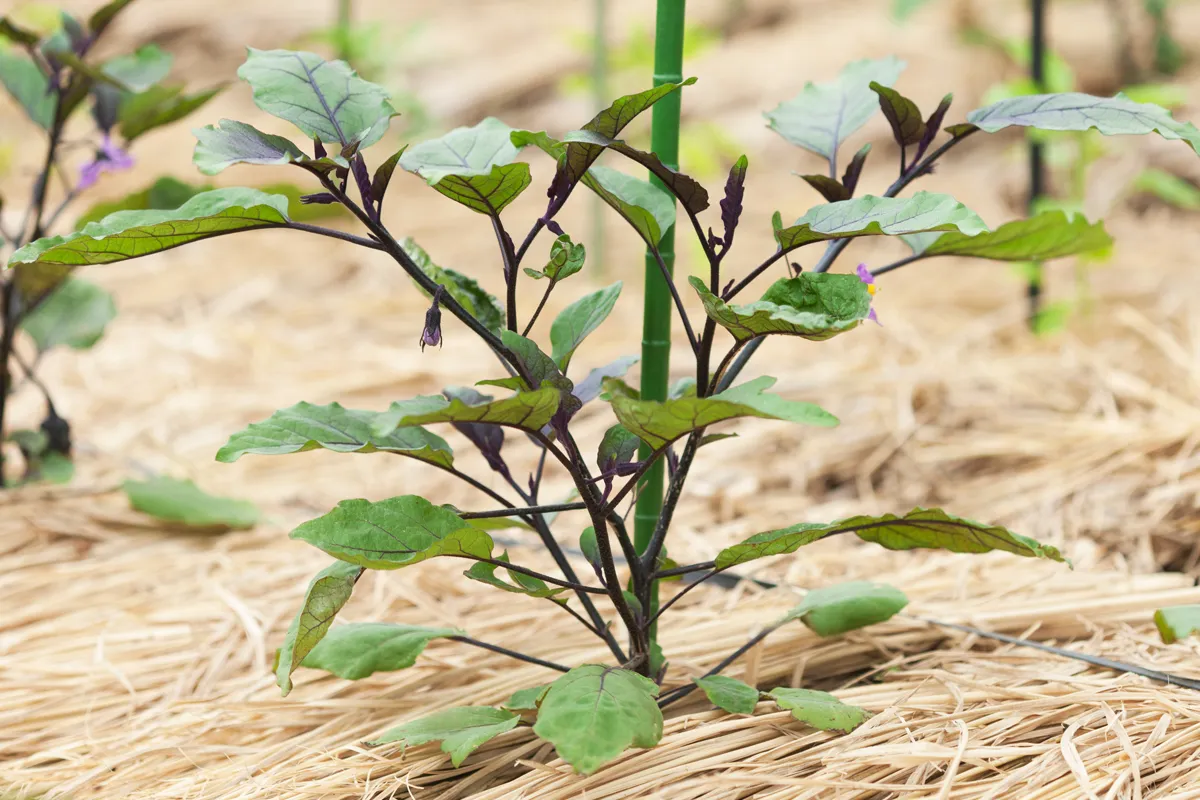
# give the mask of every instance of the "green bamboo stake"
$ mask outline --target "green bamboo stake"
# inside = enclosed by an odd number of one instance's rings
[[[645,290],[640,392],[643,399],[661,401],[667,397],[672,313],[672,302],[669,289],[653,255],[647,252],[645,263]],[[682,65],[686,0],[657,0],[653,86],[682,81]],[[678,169],[679,134],[681,93],[677,91],[659,100],[652,108],[651,150],[670,168]],[[642,553],[649,544],[661,510],[664,487],[664,464],[661,459],[646,475],[639,494],[635,514],[635,546]],[[671,224],[660,243],[660,253],[669,271],[673,271],[675,225]],[[653,614],[658,605],[656,587],[651,597],[651,607],[646,613]],[[652,455],[651,449],[643,445],[639,456],[644,459]],[[662,186],[658,179],[651,175],[651,181]]]
[[[349,41],[353,15],[352,0],[338,0],[335,27],[337,58],[349,63],[352,54]]]
[[[593,64],[592,69],[593,94],[596,113],[602,110],[609,104],[607,80],[608,69],[607,60],[608,39],[607,34],[607,10],[608,0],[594,0]],[[591,224],[592,228],[590,260],[599,275],[605,271],[604,255],[606,202],[598,195],[592,195]]]

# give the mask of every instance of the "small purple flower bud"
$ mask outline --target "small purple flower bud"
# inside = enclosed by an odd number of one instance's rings
[[[325,192],[311,194],[300,196],[300,202],[305,205],[312,204],[329,204],[336,203],[337,199],[332,193]]]
[[[102,139],[101,145],[95,153],[94,159],[82,167],[77,189],[81,190],[89,188],[96,183],[101,175],[108,172],[126,170],[132,168],[135,162],[130,154],[115,144],[106,133]]]
[[[561,236],[565,234],[565,232],[559,224],[554,219],[544,219],[543,221],[549,231],[556,236]]]
[[[441,347],[442,342],[440,301],[445,288],[439,285],[434,293],[431,307],[426,312],[425,324],[420,339],[420,344],[422,352],[427,345]]]

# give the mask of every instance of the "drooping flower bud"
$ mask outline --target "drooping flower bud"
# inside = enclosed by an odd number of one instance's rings
[[[434,293],[431,307],[426,311],[425,323],[420,340],[421,351],[423,351],[426,345],[441,347],[442,342],[440,301],[445,288],[439,285]]]

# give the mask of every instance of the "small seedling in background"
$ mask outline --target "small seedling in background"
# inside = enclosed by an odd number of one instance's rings
[[[0,17],[0,81],[46,143],[34,168],[37,172],[30,200],[23,211],[0,221],[0,250],[16,251],[54,231],[70,207],[106,174],[133,167],[132,145],[144,134],[185,117],[216,95],[218,88],[187,94],[183,86],[166,81],[173,58],[153,44],[102,61],[93,56],[93,49],[131,0],[116,0],[98,8],[86,21],[42,4]],[[58,412],[48,388],[36,375],[43,356],[57,346],[87,349],[97,342],[116,313],[112,298],[98,287],[71,275],[85,260],[50,267],[9,272],[0,277],[0,487],[39,480],[61,482],[71,479],[71,426]],[[6,409],[12,393],[27,383],[43,393],[47,412],[39,430],[9,430]],[[20,477],[5,470],[6,441],[21,452],[26,467]],[[73,140],[75,121],[89,110],[92,129],[84,140]],[[68,160],[70,151],[86,148],[93,155],[81,166]],[[12,204],[0,196],[0,209],[12,212]]]
[[[193,528],[215,531],[246,529],[253,527],[259,519],[257,507],[247,501],[214,496],[203,491],[193,481],[174,479],[160,476],[143,481],[125,481],[122,487],[133,509],[160,520]]]
[[[14,275],[39,274],[79,263],[115,263],[220,235],[260,229],[290,230],[337,239],[391,257],[437,309],[411,337],[412,357],[449,357],[471,337],[486,345],[498,362],[470,387],[449,387],[374,411],[300,402],[234,434],[216,456],[222,462],[316,450],[405,456],[461,480],[491,501],[490,507],[464,511],[414,494],[381,500],[349,499],[291,532],[336,559],[313,578],[276,658],[276,681],[286,695],[298,667],[323,669],[348,679],[411,666],[431,640],[447,638],[563,673],[547,686],[530,687],[499,708],[469,706],[406,722],[377,741],[415,744],[439,740],[457,764],[489,738],[528,724],[577,770],[589,774],[630,747],[653,747],[662,736],[663,710],[698,686],[672,671],[656,634],[683,593],[726,570],[766,557],[789,554],[831,536],[850,535],[895,550],[929,548],[1065,560],[1056,549],[1009,530],[930,509],[797,524],[756,534],[697,563],[678,564],[666,557],[667,534],[689,475],[724,437],[710,429],[728,420],[753,418],[828,428],[839,421],[822,407],[771,393],[774,377],[739,378],[768,336],[815,343],[841,335],[878,336],[875,290],[881,277],[916,261],[941,256],[965,256],[1011,262],[1042,261],[1105,249],[1111,242],[1102,224],[1056,209],[992,228],[952,196],[924,191],[900,195],[971,137],[1018,127],[1161,135],[1200,148],[1200,131],[1152,105],[1079,94],[1016,97],[976,110],[947,127],[951,98],[924,112],[893,87],[906,65],[894,58],[854,62],[830,83],[812,84],[767,114],[771,129],[824,163],[803,179],[826,199],[788,225],[774,215],[775,248],[750,270],[725,264],[741,220],[749,164],[743,155],[730,170],[716,209],[703,185],[620,138],[629,122],[693,79],[621,97],[587,124],[562,136],[512,128],[493,118],[367,162],[395,112],[384,89],[312,53],[252,50],[239,72],[261,109],[294,124],[304,136],[297,142],[230,120],[201,130],[193,161],[206,173],[236,163],[287,166],[312,178],[315,194],[348,208],[367,236],[290,220],[286,198],[243,187],[198,193],[174,211],[122,211],[71,235],[31,242],[8,261]],[[590,364],[585,345],[620,300],[621,283],[584,293],[557,315],[542,343],[530,338],[539,310],[524,318],[521,303],[580,283],[584,257],[556,217],[581,186],[600,196],[645,244],[668,286],[694,368],[661,402],[644,398],[622,378],[636,359]],[[332,624],[365,570],[403,570],[437,557],[471,561],[464,577],[570,614],[613,655],[608,663],[562,664],[549,637],[536,655],[473,639],[457,629],[381,623]],[[443,197],[478,213],[497,245],[495,277],[503,282],[503,300],[390,230],[382,211],[400,171],[414,174]],[[799,622],[818,635],[837,635],[888,619],[905,605],[904,594],[890,587],[859,583],[810,593],[794,611],[766,626],[702,677],[700,687],[738,714],[762,697],[751,687],[710,680],[771,633]],[[704,307],[703,319],[690,316],[658,249],[677,205],[707,258],[707,275],[686,281]],[[900,150],[895,179],[880,195],[860,194],[868,147],[841,159],[842,144],[882,109]],[[813,727],[849,731],[870,715],[821,692],[782,688],[766,697]],[[531,185],[530,167],[518,157],[527,149],[541,150],[557,164],[544,211],[517,237],[507,207]],[[638,551],[625,523],[646,472],[661,462],[670,466],[665,499],[646,549]],[[893,236],[909,246],[911,254],[890,264],[829,272],[847,246],[861,236]],[[546,550],[558,569],[538,571],[498,548],[488,530],[509,525]],[[482,453],[487,470],[471,473],[432,426],[449,426]],[[589,403],[614,419],[600,439],[584,442],[577,421]],[[592,569],[578,575],[555,534],[567,519]],[[629,159],[658,177],[665,189],[597,163],[603,156]],[[546,501],[542,486],[552,471],[571,480],[577,500]],[[790,253],[824,242],[825,252],[797,276],[787,267]],[[658,606],[658,586],[684,574],[696,580]],[[534,245],[545,229],[556,235],[545,267],[534,261]],[[768,273],[775,279],[754,301],[734,303]],[[528,450],[536,469],[524,476],[515,469],[517,449]],[[586,527],[561,512],[586,512]]]

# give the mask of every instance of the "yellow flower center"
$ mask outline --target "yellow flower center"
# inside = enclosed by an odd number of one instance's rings
[[[875,295],[877,291],[877,286],[873,284],[868,284],[867,289],[870,295]]]

